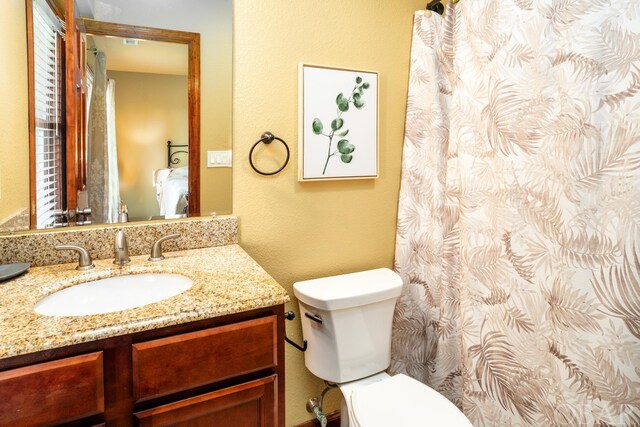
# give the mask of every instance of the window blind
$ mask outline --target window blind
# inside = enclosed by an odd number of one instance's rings
[[[36,224],[38,228],[52,227],[54,223],[53,209],[63,209],[65,194],[65,173],[64,166],[65,160],[64,69],[63,43],[59,24],[45,2],[34,1],[33,13],[34,53],[35,135]]]

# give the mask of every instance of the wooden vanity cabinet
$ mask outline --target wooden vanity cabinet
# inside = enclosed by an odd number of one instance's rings
[[[47,425],[86,418],[104,412],[104,392],[102,351],[51,361],[0,372],[0,425]]]
[[[244,383],[161,406],[148,410],[134,413],[140,426],[149,427],[172,425],[173,426],[228,426],[239,427],[278,426],[278,418],[276,400],[277,376],[273,375],[268,377]]]
[[[72,425],[141,426],[189,426],[284,427],[284,305],[273,307],[128,335],[0,360],[0,426]]]

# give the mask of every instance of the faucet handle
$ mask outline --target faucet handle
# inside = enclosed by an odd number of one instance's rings
[[[114,259],[113,263],[122,266],[130,262],[128,247],[126,236],[123,230],[118,230],[115,237],[114,250]]]
[[[71,250],[76,251],[79,255],[79,263],[76,269],[81,271],[88,270],[94,268],[94,264],[93,264],[91,256],[88,250],[80,246],[72,245],[59,245],[55,246],[55,250]]]
[[[170,234],[162,237],[157,240],[153,245],[151,251],[150,257],[147,259],[150,261],[160,261],[165,258],[162,253],[161,243],[167,240],[179,238],[181,235],[177,233],[173,233],[175,234]]]

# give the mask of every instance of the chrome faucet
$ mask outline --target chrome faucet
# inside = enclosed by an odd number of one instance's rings
[[[78,253],[79,257],[79,263],[76,269],[81,271],[88,270],[94,268],[91,256],[88,250],[80,246],[72,245],[59,245],[55,246],[55,250],[72,250]]]
[[[124,223],[128,222],[128,211],[127,206],[121,199],[120,203],[120,207],[119,222]]]
[[[171,239],[175,239],[180,237],[180,234],[174,233],[175,234],[170,234],[160,238],[153,244],[150,256],[147,261],[160,261],[165,258],[162,253],[162,248],[161,244],[165,241]]]
[[[130,262],[127,240],[124,231],[120,230],[116,233],[115,239],[114,250],[114,261],[113,263],[121,266],[126,264]]]

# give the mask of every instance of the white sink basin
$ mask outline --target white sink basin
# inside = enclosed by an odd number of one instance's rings
[[[83,283],[64,289],[42,299],[33,307],[36,313],[49,316],[78,316],[107,313],[139,307],[166,299],[184,292],[192,286],[192,280],[179,274],[136,274],[119,276]]]

